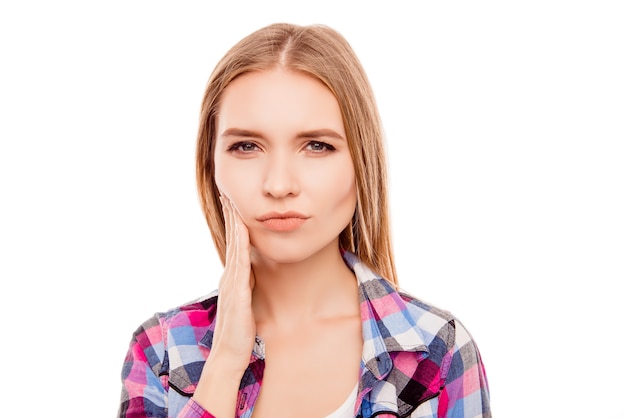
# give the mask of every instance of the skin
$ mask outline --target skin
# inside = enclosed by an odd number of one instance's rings
[[[264,340],[266,349],[266,368],[261,392],[254,411],[255,418],[282,416],[323,417],[338,407],[357,383],[362,346],[362,337],[357,284],[354,275],[345,265],[338,250],[338,235],[349,224],[356,206],[355,174],[338,103],[332,93],[319,81],[304,74],[279,68],[241,75],[224,90],[218,118],[215,156],[215,181],[221,193],[227,236],[225,269],[219,285],[218,313],[213,348],[206,362],[194,398],[217,417],[233,417],[239,381],[248,365],[256,334]],[[286,213],[289,219],[276,219]]]

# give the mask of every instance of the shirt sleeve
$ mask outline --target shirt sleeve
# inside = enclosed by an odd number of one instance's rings
[[[413,418],[491,418],[490,398],[485,369],[478,348],[469,333],[459,321],[455,319],[454,341],[451,341],[451,348],[446,354],[442,367],[443,386],[438,396],[434,397],[423,403],[409,416]]]
[[[168,383],[166,345],[162,320],[156,315],[136,330],[131,340],[124,362],[122,372],[122,391],[118,413],[119,418],[142,418],[146,417],[163,418],[168,417]],[[178,415],[178,418],[216,418],[212,415],[191,398]]]
[[[478,348],[470,334],[460,321],[455,320],[454,344],[447,354],[443,367],[444,386],[439,396],[433,400],[436,405],[432,405],[433,412],[437,412],[437,417],[456,418],[483,417],[491,417],[490,398],[488,384],[484,366]]]
[[[183,408],[177,418],[217,418],[207,411],[200,405],[192,399],[183,407]]]

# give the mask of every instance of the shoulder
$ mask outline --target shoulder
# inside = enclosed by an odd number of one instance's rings
[[[450,311],[442,308],[438,306],[425,301],[399,288],[397,291],[401,298],[407,305],[408,311],[415,317],[420,320],[433,321],[440,323],[452,321],[456,319],[455,315]]]
[[[479,348],[471,334],[459,318],[450,312],[418,299],[404,292],[400,291],[401,298],[407,303],[408,310],[415,319],[418,331],[423,337],[426,344],[428,353],[426,357],[429,362],[436,362],[441,379],[448,385],[455,381],[476,381],[476,387],[481,388],[483,397],[488,387],[484,367]]]
[[[449,311],[428,303],[400,290],[398,293],[406,305],[406,313],[414,323],[414,328],[424,341],[424,350],[421,356],[417,356],[417,363],[412,353],[405,352],[394,355],[394,366],[403,371],[403,376],[413,382],[409,385],[424,388],[420,401],[412,404],[417,405],[425,400],[444,393],[443,400],[445,407],[454,410],[465,404],[467,408],[488,410],[489,404],[488,386],[483,363],[477,346],[470,333],[458,317]]]
[[[416,320],[416,325],[425,340],[427,347],[427,353],[416,367],[413,376],[422,375],[425,370],[434,379],[421,382],[430,385],[432,400],[439,410],[445,410],[448,414],[464,416],[491,416],[489,388],[484,365],[477,345],[471,334],[458,317],[447,311],[413,297],[406,293],[400,292],[402,299],[407,303],[407,309]],[[416,373],[421,368],[422,373]]]
[[[208,313],[212,313],[216,310],[217,296],[217,291],[212,292],[190,301],[176,307],[156,314],[161,319],[166,322],[171,322],[171,321],[181,317],[188,317],[192,318],[199,314]]]
[[[414,322],[417,329],[424,338],[424,342],[428,345],[436,336],[443,337],[454,332],[454,327],[458,319],[452,312],[418,298],[400,289],[398,292],[399,296],[406,305],[406,312]]]
[[[385,409],[384,405],[397,405],[396,412],[405,417],[425,402],[436,403],[440,399],[438,395],[445,393],[445,402],[451,403],[468,396],[472,399],[485,393],[482,389],[486,385],[478,351],[469,334],[456,316],[449,311],[417,298],[402,290],[395,290],[383,279],[373,279],[368,281],[364,291],[367,322],[363,324],[367,334],[365,349],[366,366],[377,378],[372,385],[372,394],[365,405],[374,412]],[[470,384],[471,388],[465,387],[465,383]]]
[[[161,325],[169,334],[174,333],[178,330],[190,328],[192,329],[209,327],[215,318],[217,307],[217,291],[213,292],[166,311],[157,313],[156,316],[160,319]]]
[[[144,346],[169,345],[169,337],[172,333],[176,334],[181,332],[190,331],[199,328],[208,328],[214,319],[217,306],[217,291],[214,292],[172,308],[154,313],[137,328],[133,334],[133,339]]]
[[[180,393],[192,393],[199,378],[203,363],[208,355],[213,336],[215,315],[217,308],[217,291],[170,309],[156,313],[140,325],[134,333],[130,352],[127,359],[129,366],[137,362],[145,362],[155,375],[165,380],[164,387],[173,387]]]
[[[445,345],[446,351],[458,349],[468,344],[475,345],[471,335],[460,319],[452,312],[418,298],[402,290],[398,290],[398,293],[406,305],[406,311],[415,323],[415,327],[422,336],[426,346],[430,347],[434,344]]]
[[[482,369],[482,362],[478,348],[471,334],[458,317],[450,311],[418,298],[400,289],[396,292],[402,302],[402,321],[411,324],[410,329],[398,335],[391,334],[398,342],[404,342],[400,351],[422,353],[419,367],[427,367],[437,371],[437,375],[444,380],[462,375],[467,369],[477,366]],[[411,336],[410,340],[407,335]]]

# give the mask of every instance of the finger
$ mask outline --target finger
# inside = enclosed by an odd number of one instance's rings
[[[226,197],[224,198],[227,217],[227,222],[226,226],[227,230],[226,239],[226,267],[231,269],[235,266],[237,259],[237,225],[235,219],[233,208],[233,204],[229,198]]]
[[[249,266],[249,237],[247,228],[244,223],[240,213],[231,201],[230,203],[231,209],[231,214],[233,218],[234,230],[234,241],[237,258],[236,260],[238,265],[243,266]]]
[[[222,196],[226,220],[227,236],[227,248],[226,261],[223,286],[229,289],[238,288],[243,291],[244,287],[250,288],[249,282],[250,268],[250,246],[248,230],[241,216],[239,211],[231,200],[226,196]]]
[[[250,289],[254,287],[250,285],[250,277],[252,273],[251,258],[251,247],[249,231],[239,211],[231,200],[232,215],[234,220],[236,237],[235,239],[236,257],[235,261],[239,274],[237,275],[238,279],[238,285]]]
[[[248,230],[239,211],[231,200],[225,195],[221,195],[220,198],[222,205],[225,222],[226,244],[225,271],[220,281],[221,289],[228,292],[238,289],[246,294],[252,287],[250,284],[251,266],[250,255],[250,243]]]
[[[227,217],[227,248],[233,251],[233,255],[238,255],[240,250],[246,250],[249,246],[249,237],[247,228],[241,216],[239,211],[231,200],[227,197],[223,196],[222,198],[224,202],[225,217]]]
[[[235,255],[233,249],[234,238],[233,235],[234,230],[233,223],[232,211],[230,207],[229,199],[224,196],[219,196],[222,203],[222,209],[224,217],[225,229],[226,250],[225,259],[225,270],[222,278],[222,282],[228,278],[231,272]],[[224,287],[225,283],[220,283],[220,287]]]

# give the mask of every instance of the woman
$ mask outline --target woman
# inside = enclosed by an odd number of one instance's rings
[[[275,24],[258,30],[236,44],[219,63],[210,78],[203,101],[197,147],[197,180],[202,206],[217,249],[225,268],[216,292],[190,303],[152,317],[135,332],[124,365],[120,416],[223,417],[439,417],[490,416],[488,387],[480,355],[470,335],[454,316],[400,292],[395,273],[389,227],[384,143],[377,109],[366,75],[350,46],[341,35],[328,27]]]

